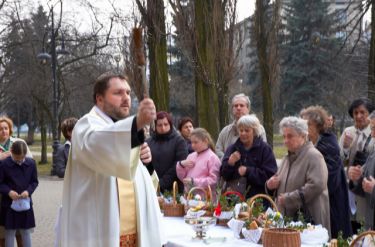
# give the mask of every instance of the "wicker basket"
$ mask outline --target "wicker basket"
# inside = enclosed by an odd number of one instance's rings
[[[301,241],[300,234],[297,230],[284,228],[273,228],[271,229],[264,229],[262,235],[262,243],[264,247],[300,247],[301,245]]]
[[[204,192],[203,193],[204,197],[202,201],[206,201],[206,204],[207,206],[212,203],[212,191],[210,186],[208,186],[207,190],[203,188],[199,187],[194,187],[189,190],[187,197],[187,205],[185,209],[186,213],[190,208],[189,201],[193,199],[193,192],[198,191]],[[212,216],[214,212],[207,210],[204,216]]]
[[[359,235],[354,239],[353,240],[350,245],[350,247],[355,247],[357,243],[358,245],[359,243],[359,242],[363,240],[365,236],[366,237],[368,235],[372,236],[374,239],[375,235],[375,231],[373,231],[369,230],[364,232]],[[362,246],[361,244],[360,246]]]
[[[163,206],[164,212],[164,216],[168,216],[179,217],[184,216],[185,212],[184,211],[184,205],[182,204],[178,204],[176,200],[176,195],[178,192],[177,183],[178,182],[174,181],[173,186],[173,198],[172,196],[173,202],[171,203],[164,203]]]
[[[236,195],[240,198],[241,202],[244,202],[245,201],[245,197],[240,193],[236,191],[227,191],[222,194],[223,196]],[[228,223],[230,219],[220,219],[218,218],[216,222],[217,225],[225,226],[228,227],[227,223]]]
[[[275,211],[278,211],[277,205],[276,204],[272,199],[271,197],[265,194],[258,194],[250,198],[247,202],[249,206],[248,209],[250,220],[252,217],[252,213],[253,205],[256,199],[261,198],[268,200],[272,206]]]

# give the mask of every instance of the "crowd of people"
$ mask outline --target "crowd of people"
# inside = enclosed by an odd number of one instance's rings
[[[21,139],[12,137],[13,129],[13,123],[11,119],[7,117],[0,117],[0,199],[1,203],[0,212],[0,246],[13,247],[15,239],[17,240],[17,246],[31,247],[31,234],[32,230],[35,226],[35,219],[33,211],[33,205],[31,196],[38,185],[37,169],[31,153],[26,143]]]
[[[192,186],[216,188],[220,183],[224,190],[234,190],[243,194],[247,199],[260,193],[266,193],[273,197],[280,211],[284,215],[295,219],[302,211],[307,220],[315,224],[321,224],[327,229],[332,238],[337,238],[341,231],[343,237],[348,237],[357,232],[362,225],[367,229],[373,228],[374,222],[375,168],[374,140],[371,133],[375,139],[375,112],[370,114],[374,109],[372,104],[366,97],[353,101],[348,112],[354,121],[354,125],[345,129],[339,142],[333,124],[333,116],[320,106],[311,106],[301,110],[299,116],[284,117],[279,124],[280,133],[283,137],[287,153],[278,166],[273,151],[266,141],[265,131],[258,118],[251,111],[250,100],[245,94],[238,94],[233,97],[231,107],[234,121],[221,130],[214,149],[211,135],[204,128],[195,128],[190,117],[182,117],[178,125],[179,132],[174,131],[172,116],[165,112],[159,112],[155,121],[156,131],[148,141],[153,159],[152,165],[161,180],[160,186],[161,190],[171,190],[174,181],[179,182],[180,190],[187,192]],[[164,131],[159,126],[166,126]],[[168,173],[168,180],[164,179]]]
[[[272,196],[281,214],[296,219],[301,211],[309,222],[324,225],[332,238],[337,238],[340,232],[345,238],[353,235],[363,224],[366,229],[374,229],[375,180],[375,107],[367,98],[361,98],[353,101],[348,111],[355,124],[345,129],[338,141],[333,124],[333,116],[320,106],[311,106],[301,110],[298,116],[286,116],[279,122],[279,130],[288,153],[277,163],[272,147],[267,142],[265,130],[256,115],[251,113],[251,103],[249,97],[243,94],[235,95],[231,102],[233,122],[221,129],[216,144],[208,131],[194,124],[193,118],[187,116],[180,118],[175,129],[172,114],[164,111],[157,112],[152,99],[146,98],[140,102],[135,116],[130,116],[131,90],[126,77],[109,72],[97,78],[94,87],[94,108],[79,120],[72,118],[66,119],[61,126],[66,141],[60,148],[51,173],[60,177],[65,177],[62,206],[58,222],[56,246],[123,246],[161,246],[165,241],[160,225],[161,216],[152,179],[157,176],[161,193],[172,190],[174,181],[178,183],[178,191],[187,193],[191,187],[211,188],[214,199],[218,197],[216,188],[222,185],[221,191],[236,190],[247,199],[260,193]],[[9,118],[3,116],[0,121],[0,192],[3,198],[1,202],[0,221],[0,245],[13,246],[14,238],[19,239],[19,246],[31,246],[30,229],[35,227],[31,196],[38,184],[35,163],[25,142],[12,137],[13,124]],[[12,207],[12,201],[28,198],[31,206],[25,211],[17,212]]]
[[[354,121],[354,126],[346,128],[338,141],[333,124],[333,116],[320,106],[311,106],[301,110],[299,116],[284,117],[279,124],[280,133],[283,137],[287,153],[277,165],[273,150],[267,143],[264,129],[259,120],[251,111],[250,100],[245,94],[238,94],[233,97],[231,106],[234,122],[223,128],[220,133],[213,152],[212,138],[204,128],[195,128],[192,120],[188,117],[181,118],[175,138],[185,140],[186,145],[178,145],[171,141],[169,149],[161,148],[166,143],[151,136],[153,143],[150,147],[152,154],[156,154],[156,158],[172,156],[176,160],[165,162],[152,162],[153,166],[158,176],[163,178],[166,170],[170,174],[167,185],[163,179],[162,189],[171,190],[173,182],[177,181],[184,186],[185,193],[192,186],[216,188],[220,183],[224,190],[235,190],[243,194],[247,199],[259,193],[266,193],[273,197],[280,211],[283,215],[297,219],[298,214],[302,212],[308,221],[325,226],[332,238],[337,238],[341,231],[343,237],[348,237],[357,232],[362,225],[366,230],[374,227],[375,164],[374,144],[375,132],[375,114],[373,105],[367,98],[354,100],[347,111]],[[155,119],[155,126],[166,124],[168,133],[173,133],[172,116],[164,112],[162,118]],[[157,126],[156,135],[160,135],[160,131]],[[187,150],[190,145],[194,153]],[[184,129],[186,122],[190,125]],[[183,154],[179,158],[176,154]],[[162,166],[163,171],[159,172]]]

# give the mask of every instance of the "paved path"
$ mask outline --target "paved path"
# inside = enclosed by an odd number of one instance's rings
[[[34,212],[36,220],[36,227],[32,236],[32,240],[33,246],[38,247],[52,247],[54,243],[54,239],[55,235],[54,231],[54,227],[58,209],[61,203],[62,196],[63,180],[56,177],[45,176],[43,177],[39,177],[39,185],[33,195],[34,208]]]

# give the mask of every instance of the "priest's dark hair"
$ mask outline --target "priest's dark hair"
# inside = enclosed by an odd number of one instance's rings
[[[110,72],[106,72],[97,77],[97,78],[94,83],[93,99],[95,104],[97,103],[96,98],[98,95],[102,95],[103,96],[108,88],[108,82],[113,78],[118,78],[122,80],[128,81],[128,80],[127,76],[121,74]]]
[[[11,153],[15,155],[20,155],[25,156],[27,153],[27,144],[23,141],[16,141],[12,144],[11,149]]]

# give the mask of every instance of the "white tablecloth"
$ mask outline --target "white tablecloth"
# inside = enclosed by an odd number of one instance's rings
[[[186,224],[182,217],[163,217],[164,228],[167,239],[166,247],[205,247],[209,246],[228,247],[239,247],[244,246],[249,247],[261,247],[262,245],[252,243],[248,241],[241,239],[236,239],[233,234],[233,233],[229,228],[221,226],[211,226],[207,233],[208,238],[206,241],[206,243],[202,240],[193,239],[195,233],[190,225]],[[301,245],[304,247],[316,247],[313,245]],[[317,245],[320,247],[322,245]]]

